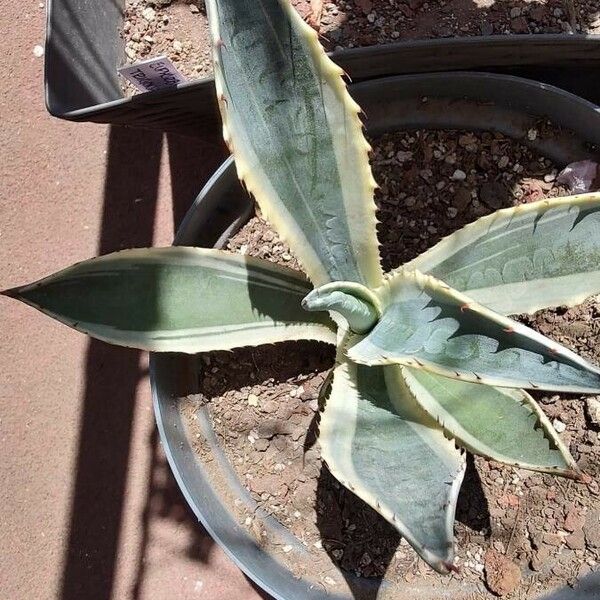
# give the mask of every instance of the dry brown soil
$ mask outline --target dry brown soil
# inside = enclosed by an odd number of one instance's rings
[[[509,1],[479,0],[408,0],[404,2],[384,0],[364,0],[323,2],[320,18],[312,16],[310,0],[292,0],[297,9],[321,34],[322,43],[329,50],[374,45],[406,40],[483,35],[553,33],[600,33],[600,8],[595,0],[513,0]],[[194,79],[212,74],[208,26],[203,0],[127,0],[123,36],[125,44],[124,64],[160,55],[167,55],[187,78]],[[135,93],[134,87],[126,86],[127,93]]]

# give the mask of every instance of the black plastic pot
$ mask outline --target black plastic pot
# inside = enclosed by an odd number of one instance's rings
[[[122,25],[124,0],[48,0],[45,76],[46,104],[49,112],[56,117],[73,121],[88,121],[150,128],[189,135],[198,136],[219,125],[212,78],[192,81],[171,89],[124,98],[116,70],[124,61],[123,44],[119,33]],[[529,35],[525,36],[497,36],[428,40],[368,47],[335,52],[332,57],[356,82],[377,77],[435,71],[467,70],[494,71],[526,77],[553,84],[600,104],[600,87],[597,82],[600,71],[600,36]]]
[[[338,578],[337,585],[326,589],[322,582],[311,578],[313,571],[310,553],[290,532],[259,508],[244,487],[226,457],[213,430],[207,411],[202,408],[197,414],[203,444],[210,452],[211,460],[204,461],[192,449],[198,442],[188,431],[178,398],[197,393],[199,362],[193,356],[157,354],[151,356],[151,376],[156,419],[165,453],[182,492],[201,523],[247,575],[278,600],[331,600],[405,598],[466,598],[476,590],[448,579],[444,589],[428,587],[430,579],[404,586],[384,580],[359,579],[347,574]],[[366,125],[371,134],[416,127],[439,128],[457,127],[478,130],[496,130],[520,139],[561,164],[589,156],[600,143],[600,109],[586,101],[547,85],[508,76],[471,73],[448,73],[394,77],[353,85],[352,93],[370,115]],[[237,181],[233,162],[229,158],[214,175],[199,195],[180,228],[174,244],[220,246],[252,215],[253,204]],[[259,519],[269,539],[293,549],[284,558],[264,550],[240,523],[235,502],[241,503]],[[549,116],[556,125],[575,131],[573,135],[561,134],[548,143],[528,139],[526,133],[541,116]],[[598,588],[592,585],[589,593],[575,597],[592,599]],[[572,597],[559,595],[555,599]]]

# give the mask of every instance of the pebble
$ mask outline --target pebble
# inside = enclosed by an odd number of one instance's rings
[[[565,542],[568,547],[573,550],[581,550],[585,549],[585,538],[584,533],[582,529],[578,529],[565,538]]]
[[[402,164],[407,161],[412,159],[413,157],[413,152],[409,151],[398,151],[396,154],[396,158],[400,164]]]
[[[451,179],[455,181],[463,181],[465,180],[467,176],[465,172],[460,169],[456,169],[453,174],[452,173]]]
[[[257,396],[254,394],[249,394],[247,400],[249,405],[254,407],[258,406],[259,400],[258,396]]]
[[[558,433],[562,433],[566,430],[566,426],[563,422],[558,419],[554,419],[552,424],[555,429]]]
[[[179,53],[183,51],[183,44],[178,40],[174,40],[172,45],[173,49],[176,53]]]
[[[33,49],[33,53],[36,58],[41,58],[44,54],[44,47],[40,45],[36,45]]]
[[[490,208],[497,209],[501,208],[508,192],[502,183],[495,181],[490,182],[486,182],[481,185],[480,192],[481,201],[490,207]],[[507,162],[508,164],[508,157]]]
[[[516,33],[529,33],[529,28],[528,23],[526,18],[522,16],[512,19],[511,24],[512,30]]]
[[[564,522],[563,527],[566,531],[573,532],[581,528],[585,522],[585,518],[575,507],[571,507],[567,513]]]
[[[520,585],[521,579],[521,571],[518,565],[511,561],[505,556],[490,548],[486,553],[485,558],[485,572],[487,585],[493,592],[499,596],[505,596],[513,592]]]
[[[600,396],[594,396],[586,398],[586,413],[589,420],[595,427],[600,427]]]
[[[254,447],[257,451],[262,452],[266,451],[270,445],[268,440],[266,439],[261,439],[263,438],[256,440],[254,443]]]
[[[597,509],[588,513],[583,527],[583,531],[587,545],[593,548],[600,548],[600,509]]]
[[[142,16],[145,20],[149,22],[154,21],[154,20],[156,16],[156,12],[153,8],[149,7],[146,7],[142,12]]]

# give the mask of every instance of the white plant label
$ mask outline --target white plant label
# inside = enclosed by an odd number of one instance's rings
[[[159,56],[119,68],[118,72],[139,90],[144,92],[148,92],[175,86],[180,83],[187,81],[186,79],[166,56]]]

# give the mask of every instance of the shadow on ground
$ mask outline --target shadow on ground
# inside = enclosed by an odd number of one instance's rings
[[[142,366],[141,351],[114,347],[92,339],[88,346],[85,370],[86,379],[70,516],[68,544],[65,553],[60,600],[108,600],[113,597],[113,587],[119,559],[118,555],[134,418],[134,401],[138,387],[146,372]],[[172,179],[173,221],[177,226],[202,186],[226,155],[219,138],[205,138],[205,142],[171,135],[166,137],[156,132],[113,127],[110,131],[102,222],[97,254],[104,254],[128,247],[152,246],[155,226],[161,158],[166,142]],[[138,597],[144,580],[144,562],[152,518],[173,519],[189,528],[192,540],[187,551],[189,557],[199,561],[206,561],[214,543],[198,523],[183,499],[160,451],[156,431],[147,444],[151,462],[145,511],[142,522],[142,542],[138,552],[137,580],[131,596]]]

